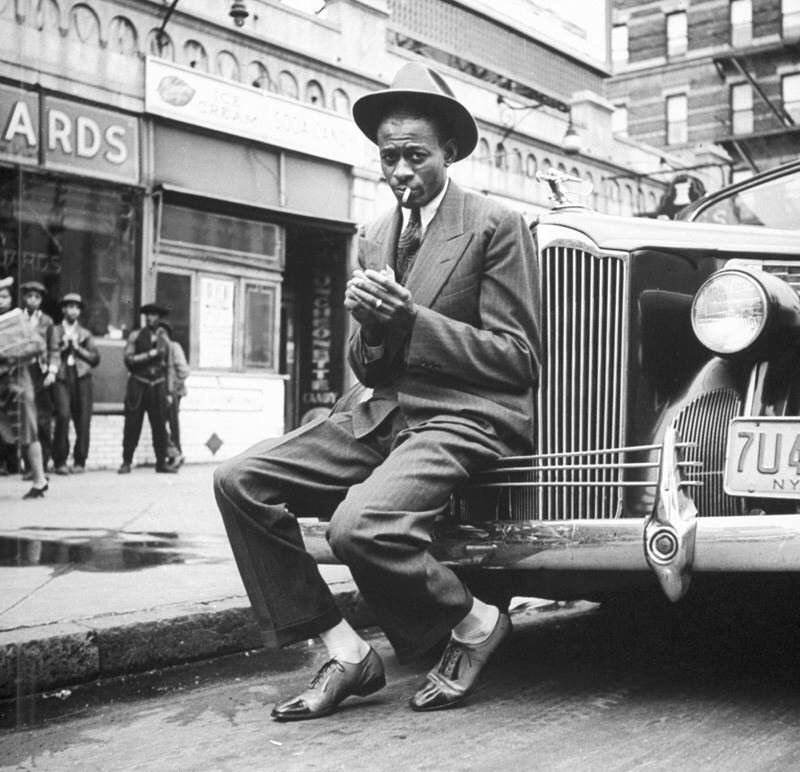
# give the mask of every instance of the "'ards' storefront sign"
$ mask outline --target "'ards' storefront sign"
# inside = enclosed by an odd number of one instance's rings
[[[139,126],[137,118],[105,109],[0,85],[0,159],[132,183],[139,182]]]
[[[350,118],[290,99],[148,57],[146,67],[145,112],[248,139],[349,165],[363,164],[367,145]]]

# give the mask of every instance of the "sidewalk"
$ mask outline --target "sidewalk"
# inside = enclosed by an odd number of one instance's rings
[[[151,468],[138,468],[125,477],[107,470],[66,477],[51,475],[50,489],[44,499],[23,501],[21,497],[30,485],[15,477],[0,478],[0,697],[45,690],[101,677],[138,671],[259,647],[261,642],[212,494],[213,465],[184,466],[178,475],[159,475]],[[321,568],[346,616],[357,626],[371,622],[345,567],[330,565]]]

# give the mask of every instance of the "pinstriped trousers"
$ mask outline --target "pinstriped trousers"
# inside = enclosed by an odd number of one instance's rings
[[[331,518],[327,534],[333,553],[349,567],[357,586],[402,662],[418,655],[441,641],[471,608],[472,595],[454,573],[434,559],[428,550],[434,521],[448,506],[452,489],[507,451],[490,429],[464,418],[439,417],[408,428],[398,407],[368,436],[355,438],[350,412],[339,413],[302,427],[278,439],[264,441],[217,467],[214,484],[215,495],[240,572],[267,647],[282,646],[317,635],[338,623],[342,617],[313,559],[305,550],[296,517]]]

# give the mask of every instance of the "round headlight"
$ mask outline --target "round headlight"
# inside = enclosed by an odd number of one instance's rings
[[[765,290],[756,278],[743,271],[724,271],[710,277],[697,293],[692,304],[692,324],[694,331],[701,343],[714,352],[721,355],[737,353],[750,347],[759,337],[766,326],[768,315],[768,300]]]

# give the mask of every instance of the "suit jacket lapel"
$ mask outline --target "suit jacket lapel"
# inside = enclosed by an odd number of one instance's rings
[[[379,271],[386,266],[394,267],[396,243],[402,219],[399,208],[388,214],[379,225],[373,239],[364,239],[362,246],[362,254],[366,268],[370,268]]]
[[[423,306],[430,307],[452,271],[455,267],[472,237],[472,233],[465,233],[464,220],[464,193],[452,180],[436,214],[429,225],[409,275],[406,285],[415,302]]]

